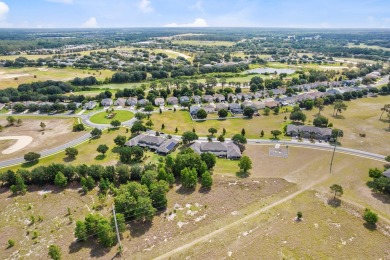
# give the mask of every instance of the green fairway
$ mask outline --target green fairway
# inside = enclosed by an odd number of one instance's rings
[[[129,120],[133,118],[134,114],[132,112],[128,111],[121,110],[118,110],[113,112],[114,113],[116,113],[114,117],[110,118],[107,118],[108,115],[112,113],[107,113],[105,111],[94,115],[90,118],[90,121],[97,124],[109,124],[114,120],[119,120],[120,122],[124,122]]]

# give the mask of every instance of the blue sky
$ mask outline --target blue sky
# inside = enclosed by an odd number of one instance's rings
[[[213,27],[285,27],[308,28],[390,28],[390,0],[0,0],[0,27],[15,28],[65,28],[98,27],[102,28],[113,27],[161,27],[165,26],[198,27],[206,26]]]

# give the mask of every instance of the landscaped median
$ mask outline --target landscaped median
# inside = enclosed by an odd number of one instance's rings
[[[104,111],[96,114],[95,114],[89,118],[92,123],[99,124],[110,124],[112,120],[117,120],[121,122],[124,122],[129,120],[133,118],[134,116],[133,112],[122,110],[117,110],[111,111],[109,108],[109,112]]]

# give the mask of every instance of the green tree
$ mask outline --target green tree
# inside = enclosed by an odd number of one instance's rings
[[[302,212],[300,211],[298,211],[297,214],[297,220],[301,220],[303,216]]]
[[[154,124],[153,123],[151,120],[148,120],[145,124],[150,130]]]
[[[247,174],[248,170],[252,169],[252,162],[248,156],[242,156],[240,160],[238,165],[240,169],[240,170],[244,172],[244,174]]]
[[[224,142],[225,140],[225,139],[224,135],[219,135],[221,136],[218,136],[217,140],[220,142]]]
[[[16,122],[16,118],[12,116],[7,116],[6,119],[8,121],[9,125],[14,125]]]
[[[245,107],[243,111],[243,115],[249,117],[247,118],[252,118],[255,112],[255,111],[252,107],[248,106],[246,107]]]
[[[11,239],[8,240],[8,244],[7,248],[11,248],[15,245],[15,241]]]
[[[40,154],[34,152],[30,152],[24,155],[24,159],[28,162],[31,162],[38,161],[41,156]]]
[[[118,128],[121,124],[122,123],[118,120],[113,120],[112,122],[111,120],[111,124],[110,122],[111,126],[113,126],[114,128]]]
[[[133,133],[136,133],[137,134],[142,131],[146,131],[148,129],[141,123],[143,122],[138,121],[136,122],[135,122],[131,128],[131,133],[135,134]]]
[[[271,133],[274,137],[274,139],[277,139],[280,134],[281,136],[282,132],[279,130],[272,130]]]
[[[42,123],[41,121],[40,126],[44,132],[46,125],[43,121]]]
[[[347,105],[342,101],[341,100],[337,100],[334,104],[333,109],[334,107],[334,111],[333,115],[337,116],[338,113],[342,113],[343,110],[344,112],[347,108]]]
[[[48,254],[51,259],[56,260],[61,260],[62,256],[61,255],[61,248],[59,246],[55,245],[51,245],[49,246],[49,250]]]
[[[118,146],[124,146],[127,140],[126,136],[119,135],[114,139],[114,143]]]
[[[150,113],[154,111],[154,109],[153,105],[149,104],[150,105],[146,105],[144,109],[145,112],[148,112],[149,116],[150,114]]]
[[[138,113],[135,113],[134,117],[139,120],[142,120],[146,118],[148,116],[145,114],[140,112],[136,112]]]
[[[313,121],[313,125],[317,127],[327,127],[328,123],[328,118],[327,118],[323,116],[320,115],[316,117]]]
[[[76,237],[78,241],[85,241],[87,239],[88,233],[87,235],[87,230],[86,225],[84,221],[78,221],[76,222],[75,233],[75,237]]]
[[[228,111],[225,109],[221,109],[218,111],[218,115],[220,118],[224,118],[228,116]]]
[[[324,99],[322,98],[317,98],[315,101],[315,108],[316,106],[319,110],[319,115],[321,112],[324,108]]]
[[[22,177],[18,174],[16,174],[14,184],[10,186],[10,189],[13,194],[17,194],[19,191],[21,194],[25,194],[27,190],[27,186],[26,186]]]
[[[99,145],[97,148],[97,152],[102,153],[104,157],[105,153],[109,150],[109,147],[107,145],[103,144]]]
[[[245,136],[246,132],[244,128],[242,128],[241,133],[242,136]]]
[[[155,209],[156,208],[165,208],[167,205],[167,201],[166,194],[169,190],[169,186],[167,182],[163,180],[160,180],[160,181],[152,183],[150,187],[150,198],[152,199],[152,203]]]
[[[86,193],[91,190],[95,187],[95,180],[90,176],[85,177],[87,178],[82,177],[80,181],[80,183],[84,192]]]
[[[216,162],[216,157],[213,153],[205,152],[207,153],[202,153],[201,156],[202,161],[204,161],[206,163],[207,167],[207,169],[211,169],[215,166]]]
[[[213,135],[219,131],[215,128],[209,128],[208,131],[212,136],[215,136]]]
[[[270,111],[271,110],[267,107],[265,108],[264,109],[264,113],[267,117],[269,115]]]
[[[278,115],[280,110],[279,106],[275,107],[273,110],[275,115]]]
[[[231,139],[234,143],[239,144],[245,144],[247,143],[247,139],[241,134],[235,134]]]
[[[100,221],[97,226],[97,230],[96,231],[99,242],[101,244],[105,247],[111,247],[115,244],[116,240],[116,235],[111,225],[108,221],[109,220],[103,219],[105,220]]]
[[[141,179],[141,183],[142,185],[146,185],[149,189],[153,183],[157,181],[157,176],[158,176],[157,172],[156,172],[152,170],[148,170],[142,175]]]
[[[196,168],[188,169],[190,168],[183,168],[185,169],[181,170],[181,181],[183,186],[187,188],[195,188],[198,180]]]
[[[98,129],[99,128],[94,128],[91,132],[92,137],[95,138],[99,138],[102,134],[102,130]]]
[[[81,124],[75,124],[73,127],[73,132],[77,132],[84,131],[85,129],[85,128],[84,124],[80,123]]]
[[[207,171],[202,174],[202,187],[205,188],[211,188],[213,182],[211,174]]]
[[[383,175],[381,170],[377,168],[370,168],[369,171],[369,176],[370,178],[374,178],[374,179],[382,177]]]
[[[296,112],[292,112],[289,117],[291,119],[289,120],[296,121],[300,121],[305,122],[306,120],[306,115],[301,111],[294,111]]]
[[[203,109],[201,109],[197,111],[196,115],[198,119],[203,119],[207,118],[207,112]]]
[[[333,200],[337,199],[336,198],[336,196],[341,196],[343,194],[343,190],[342,186],[341,186],[337,184],[332,184],[334,185],[330,186],[330,190],[334,193],[334,197]]]
[[[54,182],[56,186],[63,188],[64,187],[67,185],[67,180],[68,182],[67,176],[66,178],[62,172],[58,172],[55,176]]]
[[[65,155],[70,159],[75,159],[78,154],[78,149],[73,147],[69,147],[65,149]]]
[[[198,140],[198,135],[196,133],[189,131],[187,131],[183,133],[182,138],[184,144],[187,144],[192,142],[196,140]]]
[[[261,138],[264,137],[264,131],[262,129],[260,135]]]
[[[379,219],[377,214],[373,212],[369,209],[366,208],[364,213],[363,218],[367,223],[371,225],[375,225],[377,223],[378,219]]]

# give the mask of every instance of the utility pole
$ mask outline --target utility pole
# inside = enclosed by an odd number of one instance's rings
[[[115,206],[113,205],[112,207],[114,219],[116,231],[118,243],[119,243],[119,249],[120,251],[119,252],[123,251],[122,250],[122,245],[120,240],[120,236],[119,234],[117,222],[115,210]]]
[[[333,160],[334,158],[335,152],[336,150],[338,137],[340,133],[340,130],[338,130],[336,136],[335,143],[332,156],[330,164],[330,174],[332,171]]]

